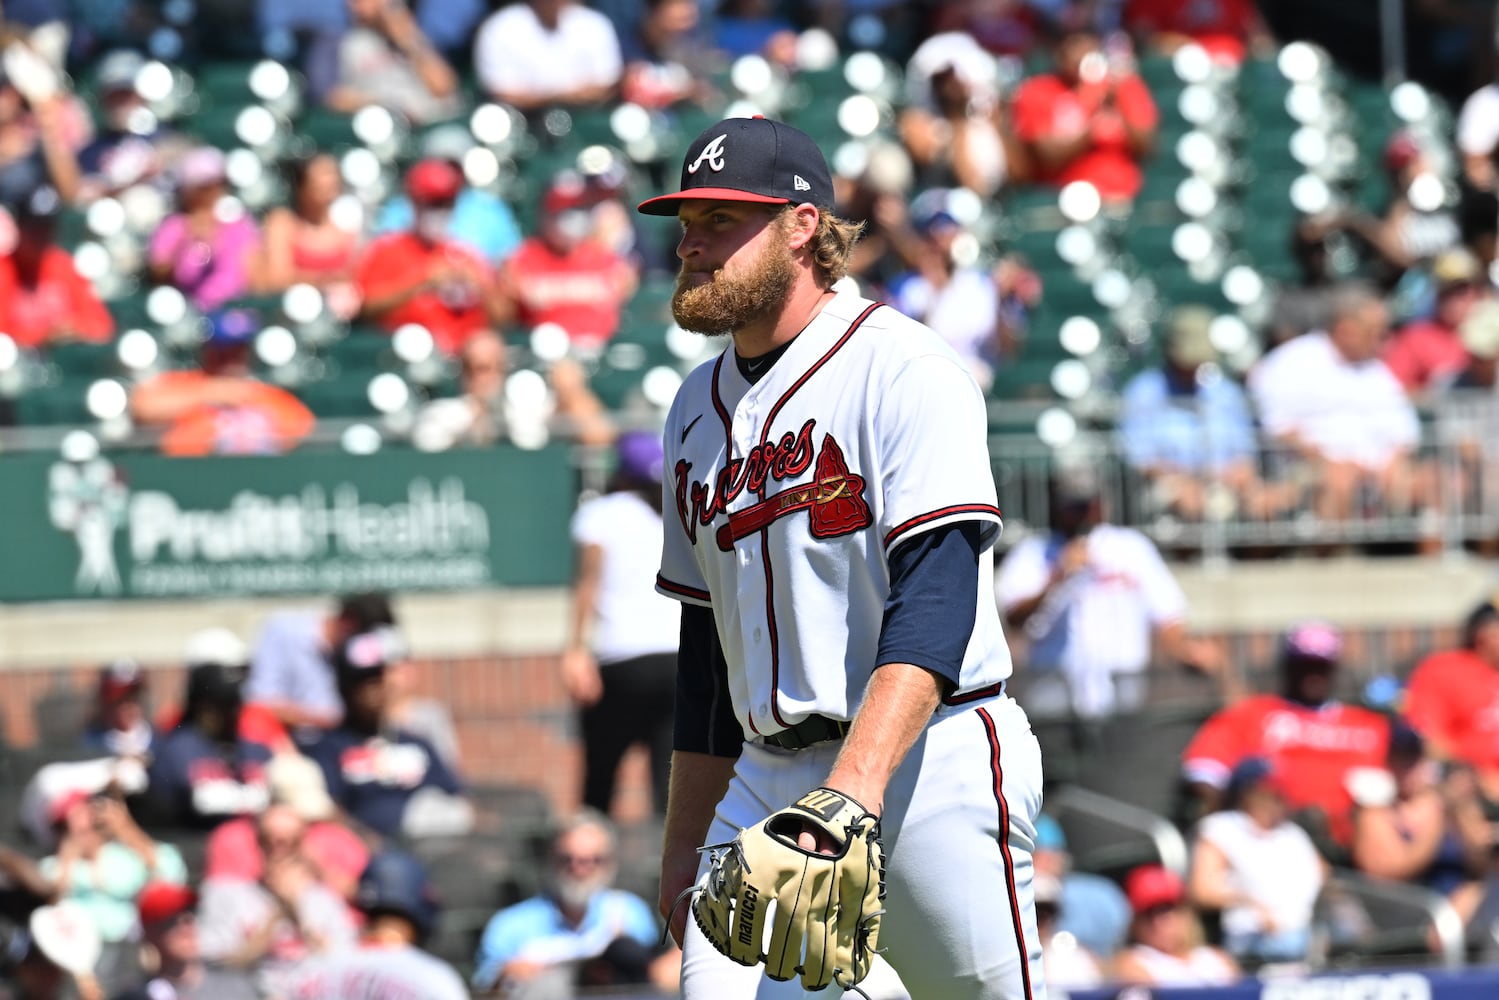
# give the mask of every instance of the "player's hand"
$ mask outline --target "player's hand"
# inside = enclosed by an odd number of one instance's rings
[[[603,688],[600,670],[595,659],[588,650],[580,647],[570,647],[563,652],[561,659],[562,677],[571,699],[580,707],[587,707],[596,704],[602,696]]]
[[[501,981],[520,983],[535,979],[549,968],[549,964],[541,961],[523,958],[516,958],[509,962],[501,969]]]

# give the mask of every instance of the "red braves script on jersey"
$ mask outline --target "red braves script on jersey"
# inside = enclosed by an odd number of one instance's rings
[[[1351,830],[1349,813],[1353,804],[1344,786],[1344,777],[1352,767],[1383,767],[1389,740],[1389,724],[1384,717],[1367,709],[1332,703],[1314,709],[1274,695],[1260,695],[1218,712],[1202,727],[1184,753],[1184,768],[1189,779],[1203,781],[1222,787],[1234,765],[1248,756],[1266,756],[1284,778],[1284,789],[1291,808],[1319,806],[1328,814],[1334,838],[1346,843]]]

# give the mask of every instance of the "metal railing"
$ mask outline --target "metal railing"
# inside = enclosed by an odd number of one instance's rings
[[[1241,553],[1317,547],[1400,545],[1453,553],[1469,543],[1499,541],[1499,395],[1455,395],[1422,415],[1422,443],[1412,459],[1412,481],[1407,489],[1387,491],[1366,482],[1351,492],[1349,506],[1340,517],[1317,510],[1326,486],[1324,469],[1275,440],[1261,434],[1253,461],[1256,497],[1211,469],[1192,478],[1198,499],[1191,506],[1175,503],[1170,487],[1131,464],[1111,412],[1096,415],[1097,429],[1079,430],[1064,446],[1053,446],[1034,433],[1006,431],[990,435],[990,449],[999,502],[1007,527],[1002,543],[1009,546],[1029,532],[1049,530],[1049,483],[1058,469],[1084,470],[1099,489],[1107,521],[1141,530],[1164,549],[1218,563]],[[999,406],[997,424],[1012,426],[1025,422]]]

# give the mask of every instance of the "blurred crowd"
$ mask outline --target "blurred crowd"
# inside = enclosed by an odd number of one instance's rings
[[[473,883],[473,857],[507,819],[465,775],[448,707],[425,698],[388,598],[372,593],[270,617],[252,644],[220,629],[190,637],[181,691],[154,690],[134,663],[103,668],[84,744],[25,778],[26,849],[0,848],[0,904],[14,929],[5,959],[17,997],[326,997],[351,975],[421,983],[421,995],[557,996],[587,984],[672,989],[675,960],[643,895],[617,886],[625,844],[608,815],[625,747],[649,747],[660,809],[668,663],[677,627],[631,572],[653,566],[660,535],[660,442],[624,430],[589,381],[634,296],[675,273],[671,233],[643,228],[630,206],[660,178],[623,156],[559,169],[523,201],[468,168],[474,141],[439,128],[494,102],[544,134],[551,114],[637,107],[667,114],[721,101],[725,70],[749,56],[793,78],[828,48],[878,51],[905,71],[890,136],[835,164],[842,216],[866,223],[853,280],[942,333],[989,388],[1025,356],[1048,291],[1035,266],[977,223],[1021,195],[1091,188],[1102,211],[1127,218],[1162,150],[1160,110],[1139,62],[1198,50],[1224,72],[1284,50],[1249,0],[992,0],[786,4],[749,0],[524,0],[496,8],[480,0],[201,3],[189,22],[172,21],[171,4],[9,2],[0,30],[0,351],[46,358],[67,343],[108,343],[122,331],[115,301],[72,255],[66,221],[100,204],[143,205],[156,217],[130,279],[177,291],[200,319],[190,363],[145,374],[130,385],[128,415],[172,456],[281,452],[310,438],[317,420],[296,388],[265,376],[258,302],[309,286],[351,337],[418,339],[457,376],[451,393],[421,400],[408,435],[422,449],[495,444],[538,422],[584,444],[616,447],[618,475],[572,522],[578,566],[561,679],[583,722],[586,809],[548,828],[533,877],[508,905],[473,899],[465,982],[424,951],[441,923],[435,900]],[[1191,861],[1099,875],[1073,869],[1061,820],[1042,825],[1034,883],[1049,975],[1062,988],[1098,982],[1210,983],[1315,958],[1314,922],[1340,869],[1422,887],[1449,901],[1464,922],[1470,956],[1494,957],[1499,916],[1494,826],[1499,817],[1499,602],[1472,610],[1459,647],[1434,654],[1378,699],[1338,701],[1344,641],[1331,625],[1308,622],[1284,636],[1272,692],[1251,695],[1220,647],[1185,631],[1186,601],[1154,543],[1109,511],[1100,482],[1057,477],[1042,531],[1016,545],[1001,567],[998,591],[1033,716],[1095,722],[1140,710],[1153,648],[1212,680],[1219,705],[1179,761]],[[1119,447],[1156,507],[1188,523],[1239,511],[1256,520],[1408,514],[1434,548],[1452,497],[1494,496],[1499,311],[1495,288],[1499,194],[1499,85],[1472,78],[1450,138],[1402,128],[1380,148],[1381,204],[1304,211],[1278,239],[1297,276],[1276,290],[1250,364],[1235,366],[1212,305],[1187,302],[1150,320],[1151,361],[1117,388]],[[354,198],[344,160],[323,148],[281,162],[286,198],[259,208],[240,199],[230,151],[151,111],[152,63],[217,46],[236,59],[272,56],[299,73],[311,102],[337,116],[379,106],[423,131],[419,153],[376,204]],[[551,339],[542,394],[506,393],[519,335],[544,328]],[[1467,408],[1441,426],[1456,461],[1433,462],[1422,415],[1461,399]],[[1321,925],[1350,943],[1369,931],[1368,916],[1350,903]],[[214,25],[242,25],[238,43],[215,37]]]
[[[560,997],[583,985],[673,989],[679,954],[662,943],[658,918],[640,895],[613,886],[620,864],[620,833],[605,813],[586,807],[559,822],[528,826],[475,798],[462,778],[454,720],[445,704],[417,695],[416,670],[384,593],[347,594],[330,609],[289,609],[266,617],[251,648],[226,628],[207,629],[187,638],[182,691],[160,691],[134,661],[115,661],[100,670],[84,728],[73,746],[51,747],[23,788],[19,816],[26,838],[18,847],[0,846],[0,909],[8,940],[3,981],[20,997],[331,998],[345,996],[356,976],[382,996],[462,997],[501,990],[507,996]],[[460,893],[481,908],[441,949],[473,974],[471,983],[424,949]],[[503,831],[524,884],[498,907],[505,870],[485,864],[485,841]]]
[[[1155,163],[1176,153],[1139,61],[1196,55],[1221,74],[1284,51],[1250,0],[985,0],[789,5],[689,0],[523,0],[493,8],[480,0],[272,2],[235,11],[209,3],[189,25],[153,5],[125,3],[123,17],[43,1],[7,5],[0,93],[0,330],[15,352],[44,359],[62,341],[108,343],[123,329],[100,285],[176,288],[198,321],[198,352],[141,370],[129,383],[128,420],[172,455],[285,451],[308,439],[318,424],[298,384],[268,360],[285,349],[255,306],[304,286],[353,339],[392,336],[400,357],[428,354],[453,377],[419,386],[401,433],[428,451],[556,432],[594,446],[612,443],[620,421],[589,383],[641,284],[669,286],[675,265],[671,232],[642,223],[630,206],[674,169],[675,150],[630,151],[617,123],[612,147],[560,168],[526,191],[471,163],[474,109],[493,105],[545,140],[562,115],[631,110],[667,118],[730,108],[726,82],[751,62],[773,80],[813,79],[841,52],[879,52],[899,82],[890,122],[849,152],[828,136],[842,214],[866,225],[851,276],[865,291],[930,324],[960,351],[986,388],[1026,358],[1030,317],[1048,301],[1040,271],[992,228],[1026,192],[1090,189],[1106,214],[1126,219]],[[1248,354],[1220,324],[1222,305],[1178,300],[1148,322],[1144,368],[1113,387],[1121,459],[1142,483],[1149,513],[1189,523],[1217,520],[1345,522],[1371,516],[1408,517],[1420,548],[1438,548],[1444,515],[1486,505],[1495,485],[1487,471],[1493,414],[1473,412],[1435,434],[1418,419],[1445,400],[1487,398],[1499,356],[1499,313],[1494,306],[1496,85],[1486,84],[1463,101],[1451,140],[1436,116],[1394,133],[1379,155],[1380,206],[1332,201],[1306,208],[1281,243],[1300,273],[1264,291],[1266,320]],[[203,142],[192,117],[159,117],[161,58],[210,72],[214,59],[265,56],[292,69],[300,98],[334,116],[377,107],[420,134],[416,156],[372,199],[337,149],[305,146],[270,162],[284,195],[248,204],[227,147]],[[102,276],[74,259],[64,221],[106,203],[156,220],[136,258],[112,254]],[[545,384],[507,393],[507,377],[525,364],[540,368]],[[245,35],[233,44],[204,29],[219,22]],[[1488,53],[1466,46],[1474,84]]]

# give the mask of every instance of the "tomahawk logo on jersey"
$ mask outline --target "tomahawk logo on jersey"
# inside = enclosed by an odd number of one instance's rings
[[[1009,656],[994,607],[991,548],[1001,526],[988,464],[960,461],[959,455],[985,454],[986,412],[981,392],[957,356],[932,331],[888,308],[843,291],[826,306],[757,383],[746,382],[728,351],[689,374],[668,417],[666,507],[669,512],[658,590],[683,601],[714,607],[738,719],[747,733],[775,733],[814,713],[850,719],[874,668],[889,584],[888,554],[900,543],[938,526],[969,519],[983,522],[977,621],[965,657],[957,696],[992,690],[1010,671]]]

